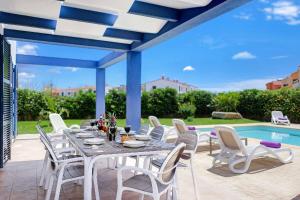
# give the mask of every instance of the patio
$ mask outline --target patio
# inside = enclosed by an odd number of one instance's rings
[[[221,199],[227,200],[237,199],[278,200],[282,199],[287,200],[295,200],[300,199],[299,188],[300,176],[299,172],[300,158],[296,156],[293,163],[284,165],[273,159],[263,159],[254,161],[249,172],[242,175],[237,175],[233,174],[225,167],[215,169],[211,169],[212,156],[209,156],[206,147],[201,147],[195,157],[199,187],[199,194],[201,199]],[[27,135],[16,139],[12,147],[12,159],[7,164],[5,168],[0,170],[0,199],[6,200],[8,199],[13,200],[17,199],[30,200],[44,199],[44,190],[37,186],[41,170],[44,153],[42,144],[37,136]],[[106,200],[114,199],[117,185],[116,180],[116,170],[102,168],[99,172],[99,183],[101,199]],[[192,181],[189,170],[179,169],[179,199],[193,199],[194,195],[192,186]],[[75,186],[71,183],[64,186],[61,195],[61,199],[83,199],[82,186]],[[137,193],[124,193],[123,199],[138,199]],[[300,147],[290,146],[297,156],[300,152]],[[256,144],[257,140],[249,139],[250,144]]]

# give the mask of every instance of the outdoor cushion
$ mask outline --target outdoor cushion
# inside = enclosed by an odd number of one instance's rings
[[[260,144],[266,146],[266,147],[275,148],[280,148],[281,147],[281,143],[277,142],[267,141],[261,141]]]
[[[196,130],[196,128],[192,126],[190,126],[189,125],[188,130]]]
[[[216,132],[213,130],[212,130],[210,134],[210,135],[215,136],[217,136]]]
[[[285,117],[280,117],[277,119],[282,120],[287,120],[287,118]]]

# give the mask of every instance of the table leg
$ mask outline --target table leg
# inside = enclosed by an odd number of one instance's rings
[[[210,150],[210,155],[212,155],[212,138],[210,136],[209,141],[209,142],[210,148],[209,146]]]
[[[84,200],[91,200],[92,198],[91,194],[92,190],[92,170],[93,168],[89,165],[93,164],[91,162],[91,158],[89,157],[84,157]]]

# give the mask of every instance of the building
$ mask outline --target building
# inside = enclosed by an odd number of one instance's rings
[[[286,87],[289,88],[299,88],[300,86],[300,67],[299,65],[297,71],[294,72],[285,78],[280,80],[272,81],[266,84],[266,88],[269,90],[274,90]]]
[[[44,90],[49,91],[50,91],[53,96],[74,96],[81,91],[85,92],[90,91],[96,93],[96,87],[94,86],[82,86],[84,87],[70,88],[59,88],[45,87]],[[107,94],[112,88],[111,86],[107,85],[106,84],[105,90],[105,94]]]
[[[142,86],[142,90],[145,91],[150,91],[154,89],[161,88],[172,88],[176,89],[178,93],[185,93],[189,91],[197,90],[198,89],[197,87],[177,80],[173,80],[167,77],[163,76],[160,79],[144,83]]]

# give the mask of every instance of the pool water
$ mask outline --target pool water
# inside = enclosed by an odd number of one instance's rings
[[[260,139],[261,140],[265,140],[279,142],[294,145],[300,146],[300,130],[296,129],[288,128],[275,127],[263,126],[244,126],[242,127],[234,127],[239,135],[244,137]],[[200,128],[200,131],[211,131],[212,128]]]

